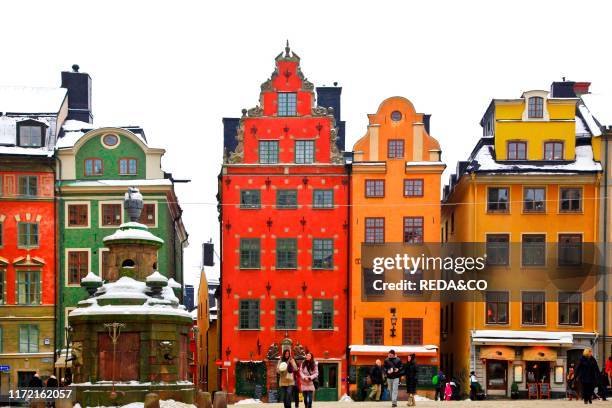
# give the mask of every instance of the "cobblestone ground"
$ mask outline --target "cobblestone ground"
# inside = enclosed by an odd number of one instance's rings
[[[503,407],[510,408],[539,407],[546,408],[550,407],[561,408],[579,408],[584,406],[583,402],[574,400],[570,401],[561,399],[545,400],[522,400],[508,400],[464,401],[437,402],[433,401],[418,401],[416,406],[426,408],[434,407],[447,408],[457,407],[458,408],[486,408]],[[313,408],[389,408],[392,406],[387,402],[381,402],[377,403],[371,402],[315,402],[313,404]],[[267,408],[282,408],[283,404],[239,404],[235,408],[262,408],[263,405]],[[593,401],[593,406],[612,406],[612,400],[606,401]],[[406,402],[398,402],[398,408],[406,408]],[[301,408],[304,405],[300,404]]]

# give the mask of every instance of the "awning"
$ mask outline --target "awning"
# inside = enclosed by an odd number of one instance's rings
[[[377,345],[351,345],[349,346],[351,354],[358,355],[386,355],[392,348],[397,355],[407,355],[411,354],[436,356],[437,354],[438,347],[434,345],[425,345],[403,346]]]
[[[66,357],[64,353],[63,355],[59,356],[55,362],[54,367],[57,368],[63,368],[67,367],[71,368],[72,366],[72,361],[68,361],[66,365]]]
[[[527,347],[523,349],[523,361],[556,361],[557,357],[557,351],[547,347],[539,347]]]
[[[516,354],[515,349],[507,346],[485,346],[480,349],[480,359],[503,360],[516,360]]]
[[[540,331],[504,330],[472,330],[472,340],[474,344],[481,345],[511,345],[534,346],[542,345],[561,346],[573,346],[573,341],[574,333],[570,332]]]

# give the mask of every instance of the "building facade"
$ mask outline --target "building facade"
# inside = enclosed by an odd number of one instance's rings
[[[60,195],[57,206],[59,228],[58,241],[59,267],[58,271],[59,299],[57,316],[58,348],[65,344],[64,331],[67,314],[88,295],[80,286],[80,280],[90,271],[104,279],[109,279],[111,272],[121,266],[109,264],[109,250],[105,246],[102,239],[111,234],[128,218],[122,206],[123,195],[127,187],[137,187],[145,199],[140,221],[154,234],[164,240],[164,246],[158,251],[156,261],[153,267],[175,281],[174,285],[183,285],[183,250],[187,243],[187,234],[181,219],[182,212],[174,190],[174,181],[169,173],[164,172],[161,167],[161,159],[165,150],[150,147],[143,130],[138,127],[111,127],[97,128],[85,122],[70,119],[65,123],[62,136],[57,142],[57,184]]]
[[[67,89],[61,88],[3,88],[0,91],[0,361],[9,370],[0,372],[0,394],[6,394],[8,390],[27,386],[32,376],[37,372],[44,378],[52,374],[54,355],[54,307],[56,299],[56,230],[53,149],[62,123],[68,115]]]
[[[351,179],[351,252],[350,345],[351,378],[356,397],[360,399],[359,390],[363,388],[368,370],[379,359],[384,359],[391,348],[404,360],[407,355],[415,353],[420,371],[427,372],[419,377],[429,379],[418,387],[431,387],[431,377],[436,374],[439,363],[439,301],[426,301],[417,293],[382,291],[375,281],[395,282],[411,276],[375,275],[370,267],[362,262],[362,248],[369,247],[375,249],[390,243],[412,245],[440,243],[440,205],[441,175],[445,167],[441,160],[440,144],[429,133],[429,115],[417,113],[411,101],[401,97],[391,97],[382,102],[375,114],[368,115],[367,134],[355,143]]]
[[[276,366],[283,349],[290,349],[299,361],[310,350],[319,362],[321,385],[316,396],[319,400],[337,400],[342,392],[342,379],[346,377],[347,312],[347,251],[349,228],[348,196],[349,188],[348,176],[341,153],[343,123],[339,119],[340,87],[316,88],[319,104],[315,103],[315,87],[302,75],[299,57],[288,48],[277,57],[272,77],[262,84],[259,105],[243,112],[241,119],[225,119],[225,158],[219,181],[219,203],[222,234],[220,358],[230,364],[223,386],[240,397],[270,395],[271,399],[277,398]],[[324,99],[327,106],[319,106]]]
[[[493,99],[482,119],[483,135],[467,161],[459,162],[449,184],[444,189],[442,238],[449,243],[478,243],[486,256],[489,289],[481,296],[472,300],[446,303],[441,345],[442,359],[449,362],[445,369],[468,387],[469,372],[474,370],[487,396],[509,396],[514,382],[521,394],[541,388],[542,392],[563,395],[566,389],[565,379],[569,368],[575,365],[584,348],[594,346],[597,337],[595,292],[596,280],[592,266],[598,234],[599,185],[601,165],[594,159],[591,134],[583,119],[577,115],[577,97],[558,95],[554,84],[552,94],[543,90],[525,91],[519,99]]]

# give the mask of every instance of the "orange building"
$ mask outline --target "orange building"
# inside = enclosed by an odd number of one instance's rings
[[[350,355],[352,391],[359,393],[365,381],[365,373],[377,358],[385,358],[389,349],[394,349],[404,361],[408,354],[416,353],[421,377],[430,379],[420,383],[419,388],[430,386],[431,376],[437,372],[439,336],[439,303],[422,301],[417,295],[401,292],[397,295],[384,295],[374,287],[375,274],[361,265],[362,246],[378,246],[385,243],[411,244],[438,243],[440,239],[440,179],[445,166],[441,161],[441,152],[438,142],[429,135],[429,115],[416,112],[411,102],[403,97],[392,97],[382,102],[376,114],[368,115],[369,123],[366,134],[355,144],[351,184],[351,244]],[[393,277],[385,276],[385,281],[400,280],[405,276]]]

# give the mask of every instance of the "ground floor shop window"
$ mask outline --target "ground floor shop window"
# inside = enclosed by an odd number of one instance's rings
[[[506,390],[507,388],[507,380],[508,362],[500,360],[486,360],[486,379],[487,389]]]
[[[527,383],[550,383],[550,362],[542,361],[526,361]]]
[[[267,380],[265,363],[260,362],[238,362],[236,365],[236,395],[245,396],[255,398],[257,393],[260,397],[265,394]]]

